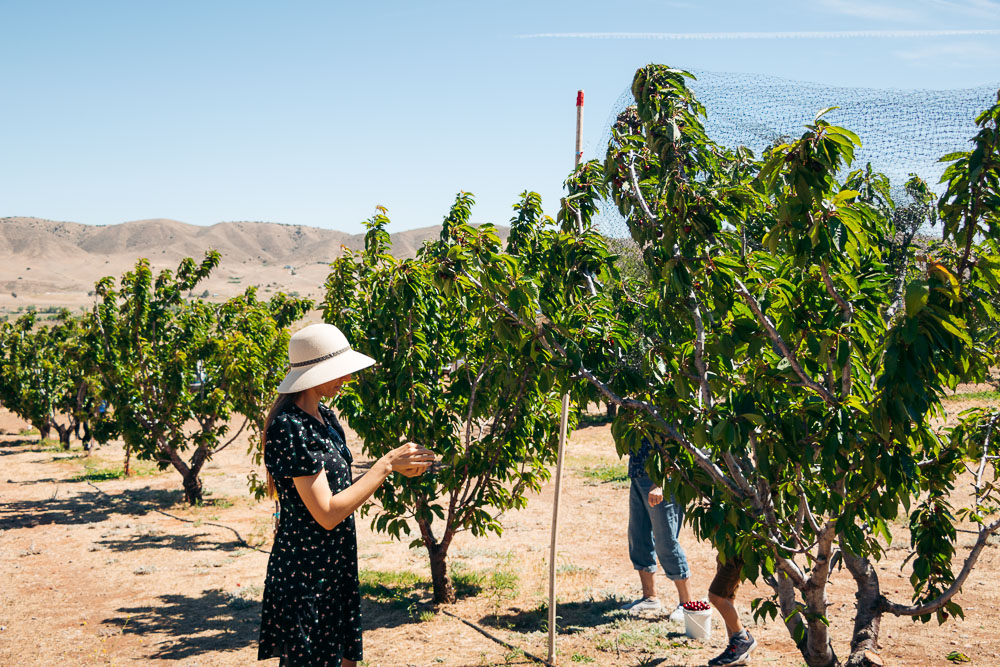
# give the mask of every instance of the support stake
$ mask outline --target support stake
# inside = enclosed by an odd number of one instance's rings
[[[565,393],[562,398],[558,452],[555,476],[549,564],[548,644],[547,664],[556,665],[556,647],[555,643],[557,619],[556,606],[556,571],[558,518],[561,490],[561,481],[565,444],[567,437],[568,424],[569,394]],[[575,168],[579,166],[582,158],[582,131],[584,91],[580,89],[577,93],[576,108]]]

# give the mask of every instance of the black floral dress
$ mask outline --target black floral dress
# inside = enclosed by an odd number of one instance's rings
[[[293,403],[276,415],[267,431],[265,465],[276,485],[280,504],[279,526],[268,564],[263,600],[258,660],[280,657],[282,666],[340,666],[343,659],[359,661],[363,658],[355,522],[352,514],[329,532],[314,520],[298,494],[293,477],[314,475],[324,468],[332,493],[336,494],[350,486],[352,457],[345,443],[344,431],[332,410],[319,405],[326,426]]]

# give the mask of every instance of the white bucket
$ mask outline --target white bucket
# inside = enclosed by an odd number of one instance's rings
[[[712,609],[707,610],[691,611],[684,609],[685,631],[686,635],[691,638],[701,640],[709,640],[711,637],[711,631]]]

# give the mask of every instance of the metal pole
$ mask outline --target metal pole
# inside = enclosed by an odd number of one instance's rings
[[[555,477],[549,565],[548,643],[548,651],[547,662],[551,665],[556,665],[556,648],[555,644],[556,630],[556,570],[558,518],[561,490],[561,482],[564,453],[568,427],[569,395],[567,391],[562,398],[559,440]],[[582,133],[584,90],[578,90],[576,102],[576,133],[574,166],[578,167],[582,158]]]

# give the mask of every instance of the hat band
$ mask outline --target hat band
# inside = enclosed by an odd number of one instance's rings
[[[347,347],[329,354],[313,359],[307,361],[297,362],[290,362],[289,366],[293,368],[312,365],[335,357],[350,350],[350,346]]]

